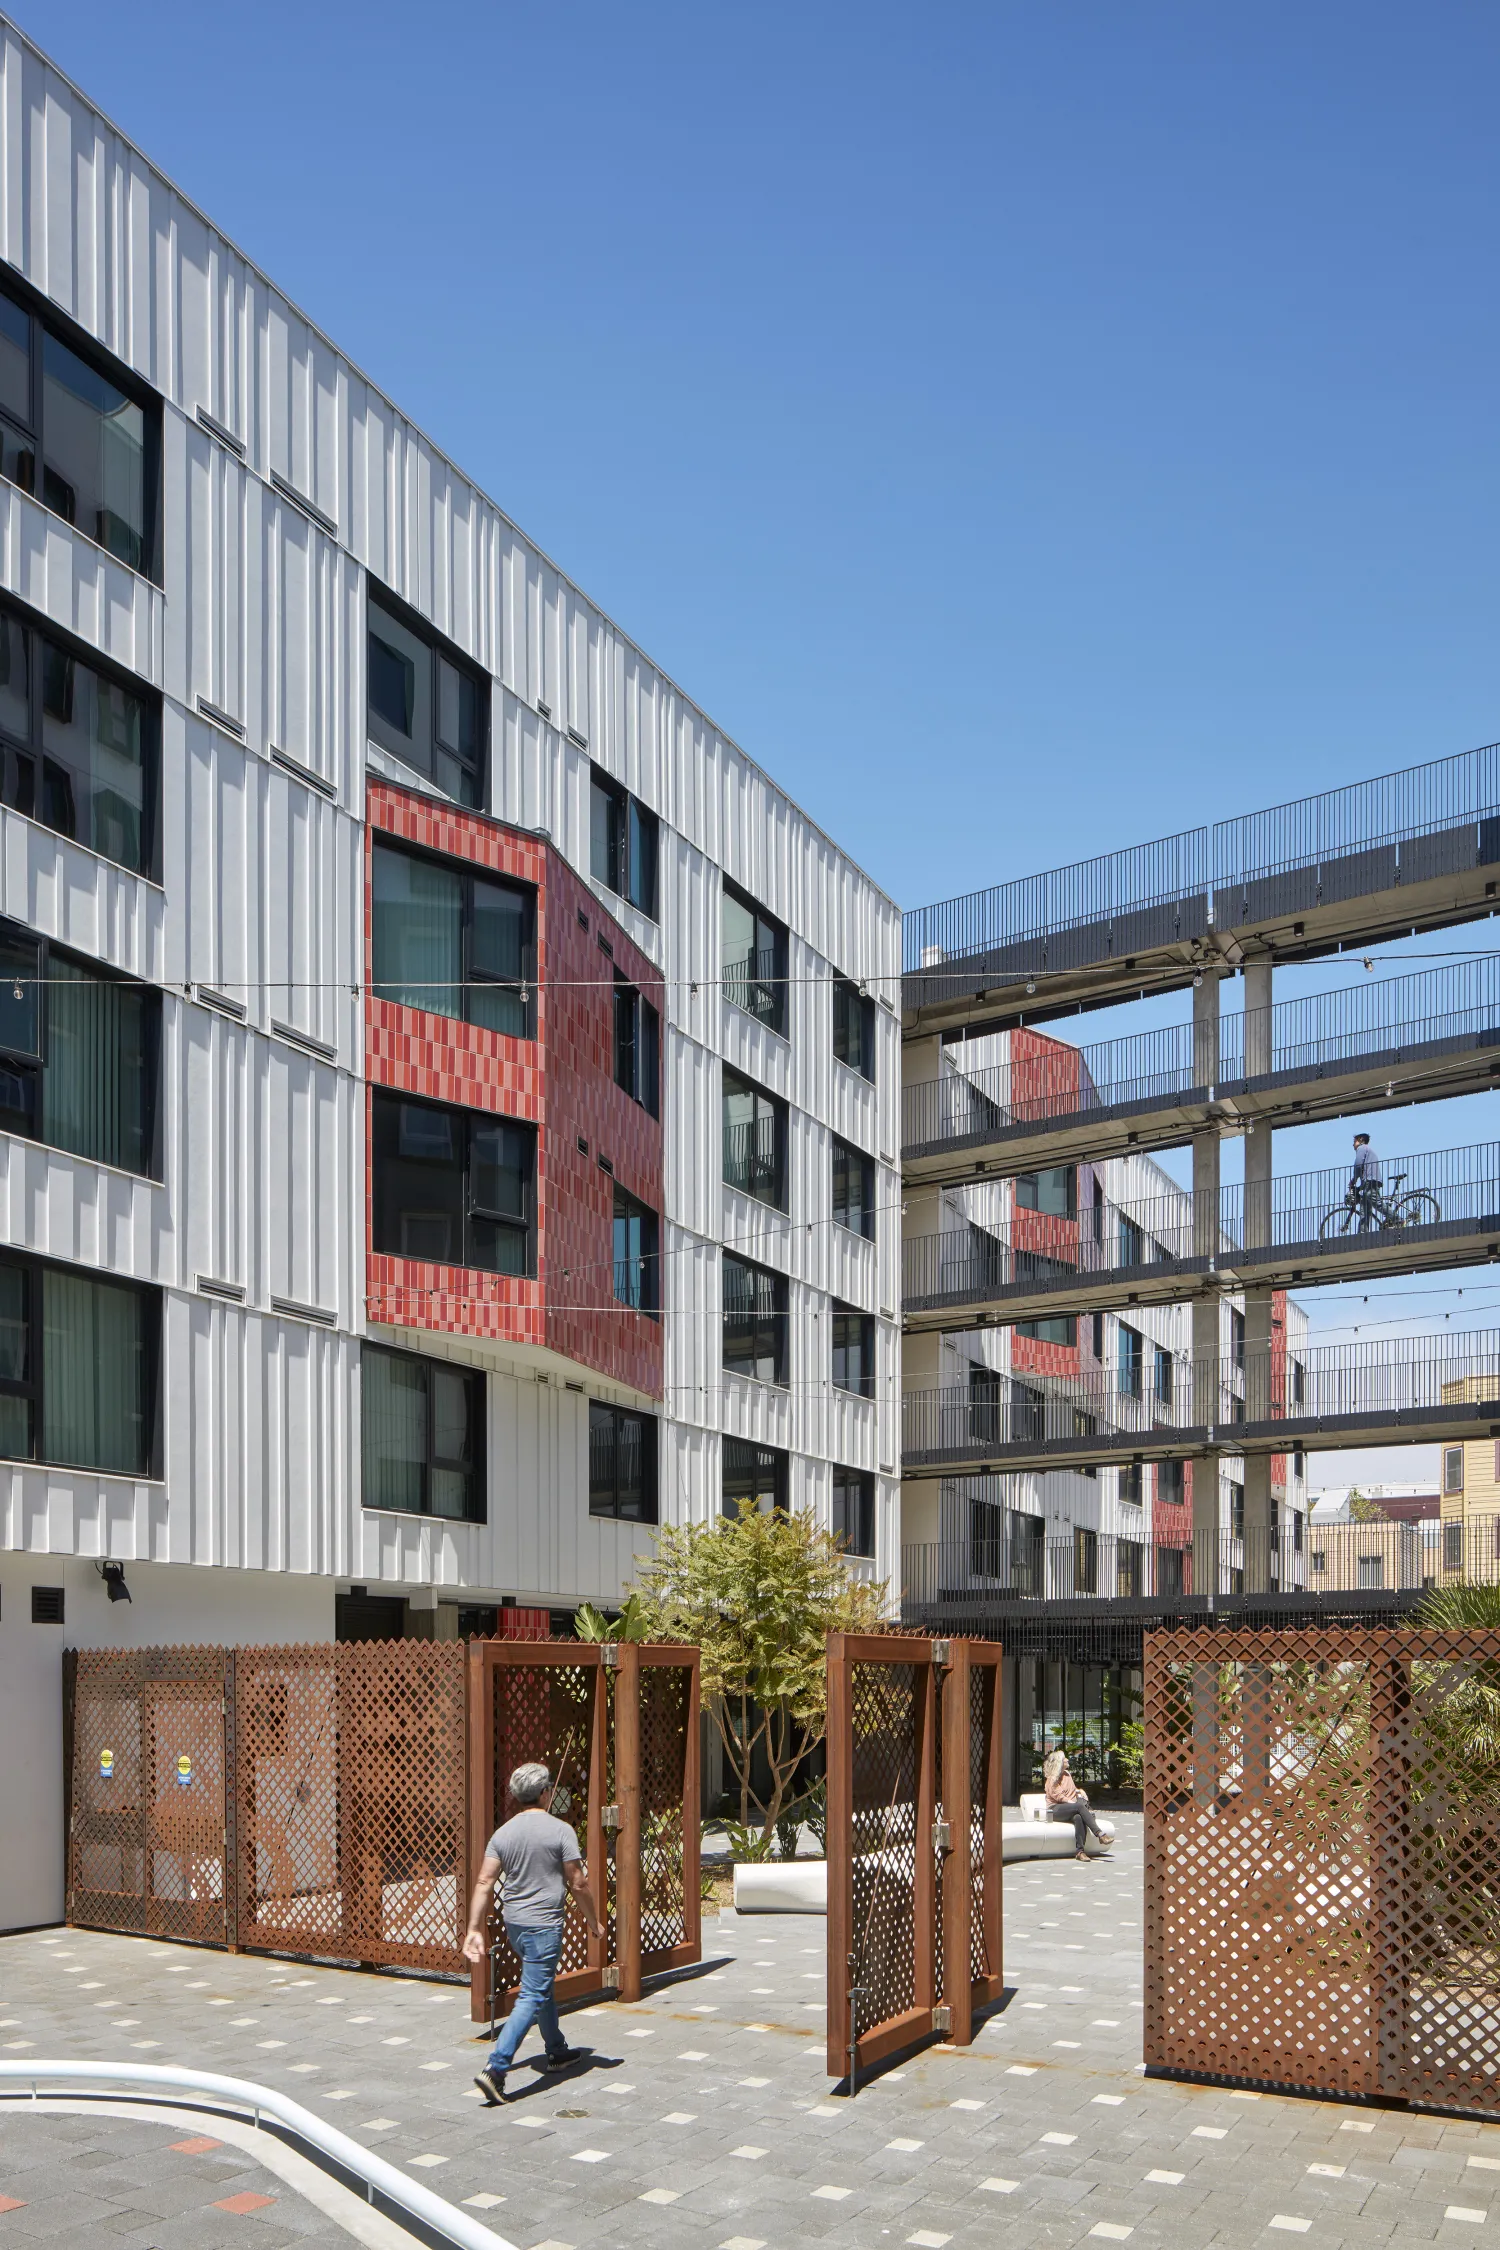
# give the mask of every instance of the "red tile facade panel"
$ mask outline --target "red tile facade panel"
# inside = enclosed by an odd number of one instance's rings
[[[661,980],[655,969],[551,845],[503,824],[377,781],[368,790],[365,920],[366,959],[372,958],[371,853],[378,837],[390,837],[535,887],[536,905],[535,1038],[514,1038],[366,994],[366,1076],[369,1087],[386,1087],[531,1123],[537,1128],[536,1277],[526,1279],[367,1253],[367,1311],[373,1321],[545,1347],[641,1392],[660,1398],[663,1385],[662,1323],[615,1302],[613,1294],[613,1189],[615,1181],[660,1216],[662,1208],[661,1124],[613,1082],[614,972],[616,968],[664,1014]],[[367,1115],[367,1245],[372,1241],[373,1183]]]

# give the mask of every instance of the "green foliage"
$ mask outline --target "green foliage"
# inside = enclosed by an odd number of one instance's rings
[[[1112,1779],[1116,1787],[1133,1790],[1143,1789],[1144,1749],[1144,1727],[1141,1721],[1128,1721],[1121,1727],[1119,1743],[1112,1756]]]
[[[870,1632],[880,1627],[886,1589],[851,1577],[841,1543],[802,1512],[763,1512],[752,1507],[710,1523],[662,1527],[632,1600],[638,1602],[646,1639],[693,1642],[700,1649],[702,1694],[713,1714],[739,1799],[739,1825],[746,1830],[757,1815],[768,1852],[777,1821],[793,1801],[798,1769],[824,1736],[826,1724],[826,1634]],[[758,1755],[770,1770],[770,1789],[763,1798],[753,1786]]]
[[[1358,1487],[1349,1489],[1348,1503],[1351,1520],[1363,1523],[1379,1523],[1389,1520],[1378,1503],[1362,1494]]]
[[[1418,1624],[1423,1628],[1453,1632],[1474,1629],[1500,1629],[1500,1584],[1482,1584],[1459,1581],[1428,1589],[1418,1614]]]
[[[598,1642],[644,1642],[651,1637],[639,1596],[633,1593],[628,1596],[620,1613],[612,1620],[590,1603],[584,1602],[574,1615],[574,1632],[579,1641]]]
[[[768,1860],[772,1852],[772,1831],[763,1825],[746,1823],[727,1818],[721,1823],[729,1840],[733,1857],[736,1862],[758,1862]]]

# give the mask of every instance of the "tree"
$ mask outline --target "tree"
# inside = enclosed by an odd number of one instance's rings
[[[752,1506],[708,1524],[663,1527],[636,1591],[651,1639],[691,1642],[701,1650],[701,1688],[713,1714],[739,1796],[741,1826],[749,1828],[753,1809],[768,1848],[777,1820],[793,1809],[797,1769],[825,1737],[827,1708],[825,1637],[830,1631],[871,1632],[880,1628],[886,1589],[852,1578],[841,1543],[805,1513],[763,1512]],[[756,1749],[763,1749],[771,1774],[770,1792],[763,1799],[752,1785]]]
[[[1388,1520],[1384,1511],[1377,1502],[1367,1497],[1357,1487],[1349,1489],[1348,1504],[1351,1521],[1361,1523],[1374,1523]]]

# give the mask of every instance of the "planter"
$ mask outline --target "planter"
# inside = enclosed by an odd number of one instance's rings
[[[734,1868],[734,1905],[737,1913],[764,1913],[827,1914],[827,1862],[820,1859],[737,1863]]]

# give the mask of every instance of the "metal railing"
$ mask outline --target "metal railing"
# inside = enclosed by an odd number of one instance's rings
[[[1031,1125],[1209,1100],[1278,1078],[1287,1081],[1363,1060],[1395,1063],[1500,1040],[1500,958],[1484,957],[1409,976],[1343,988],[1277,1004],[1259,1018],[1269,1017],[1269,1038],[1254,1036],[1260,1027],[1243,1012],[1221,1018],[1218,1082],[1204,1085],[1191,1024],[997,1065],[909,1085],[903,1090],[903,1145],[908,1150],[938,1143],[977,1141]],[[1254,1048],[1269,1054],[1269,1070],[1248,1075],[1246,1055]]]
[[[785,963],[777,947],[750,953],[724,964],[721,979],[722,994],[731,1003],[779,1032],[785,1024],[787,975]]]
[[[1227,927],[1268,914],[1410,883],[1500,860],[1500,744],[1440,760],[929,905],[904,915],[904,965],[909,972],[990,952],[1045,946],[1048,938],[1071,931],[1097,934],[1099,945],[1078,947],[1079,963],[1017,957],[1015,968],[1076,965],[1198,933],[1210,922]]]
[[[772,1113],[745,1124],[722,1125],[722,1175],[725,1183],[775,1208],[786,1208],[785,1132],[780,1117]]]
[[[1203,1442],[1232,1448],[1238,1434],[1280,1423],[1379,1422],[1468,1405],[1500,1408],[1500,1331],[1488,1330],[1288,1351],[1278,1342],[1269,1354],[1253,1349],[1194,1362],[1190,1355],[1149,1350],[1132,1364],[1058,1377],[994,1375],[981,1387],[952,1385],[908,1392],[903,1399],[903,1455],[914,1466],[938,1456],[982,1457],[1011,1450],[1057,1448],[1086,1459],[1092,1444],[1106,1458],[1122,1438],[1140,1437],[1140,1452],[1149,1458],[1152,1437],[1187,1430],[1204,1431]]]

